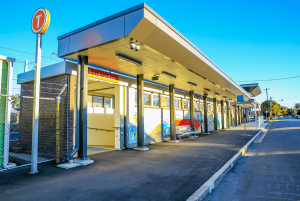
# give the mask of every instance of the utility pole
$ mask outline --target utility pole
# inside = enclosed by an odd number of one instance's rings
[[[268,90],[270,90],[270,88],[267,88],[262,90],[266,90],[267,101],[268,99],[269,101],[268,96]]]
[[[270,95],[270,121],[272,118],[272,97]]]

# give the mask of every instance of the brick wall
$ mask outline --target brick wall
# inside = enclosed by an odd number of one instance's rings
[[[56,98],[62,89],[64,85],[68,83],[68,78],[70,83],[61,95],[61,116],[60,120],[61,124],[60,137],[60,157],[62,162],[66,160],[68,155],[73,149],[73,123],[74,117],[73,113],[74,109],[74,95],[75,77],[71,75],[61,75],[50,78],[41,80],[40,98]],[[38,150],[39,152],[39,156],[49,158],[55,158],[56,154],[56,133],[57,129],[56,120],[56,114],[57,100],[50,100],[40,99],[40,109]],[[21,89],[21,97],[19,126],[19,135],[18,146],[23,148],[23,152],[27,153],[31,152],[32,115],[33,105],[33,98],[26,98],[26,96],[31,97],[33,96],[33,82],[22,84]]]

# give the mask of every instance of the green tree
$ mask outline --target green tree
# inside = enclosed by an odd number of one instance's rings
[[[20,97],[18,96],[13,96],[12,99],[12,106],[13,108],[20,107]]]
[[[295,103],[294,109],[295,107],[298,111],[300,108],[300,103]]]
[[[272,101],[272,115],[277,115],[282,112],[281,107],[281,105],[275,101]],[[269,115],[271,110],[270,109],[270,102],[271,101],[268,100],[264,101],[261,105],[261,109],[264,114],[266,114],[267,110],[268,112],[268,117]]]
[[[284,106],[281,107],[281,112],[283,115],[287,115],[288,114],[287,110],[288,112],[288,108]]]

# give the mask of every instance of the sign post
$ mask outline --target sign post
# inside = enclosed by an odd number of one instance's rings
[[[41,62],[42,40],[42,34],[44,34],[48,28],[50,23],[50,15],[49,11],[43,8],[39,8],[34,14],[32,18],[31,25],[32,30],[36,35],[37,33],[36,46],[36,53],[35,66],[34,89],[33,111],[32,132],[32,141],[31,170],[30,174],[34,174],[38,173],[37,167],[38,153],[38,137],[39,115],[39,110],[40,88],[40,76]]]
[[[237,103],[242,103],[244,107],[243,110],[244,108],[244,118],[243,116],[244,120],[245,132],[245,137],[247,135],[246,132],[246,120],[245,116],[246,116],[245,104],[244,95],[237,95]]]

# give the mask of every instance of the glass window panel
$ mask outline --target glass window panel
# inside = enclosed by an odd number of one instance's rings
[[[159,107],[159,95],[155,94],[153,94],[153,106]]]
[[[196,103],[196,110],[199,111],[199,103]]]
[[[137,105],[137,91],[135,91],[135,105]]]
[[[107,108],[112,108],[112,98],[106,97],[104,97],[104,107]]]
[[[178,109],[179,107],[179,100],[177,99],[175,99],[175,109]]]
[[[189,107],[188,106],[188,102],[190,101],[183,101],[183,109],[188,109]]]
[[[151,94],[144,94],[144,105],[151,105]]]
[[[163,97],[162,95],[161,100],[161,107],[169,107],[169,98],[167,97]]]
[[[103,107],[103,97],[95,96],[93,96],[93,107]]]
[[[93,96],[89,96],[88,94],[87,101],[87,107],[92,107],[93,103]]]

